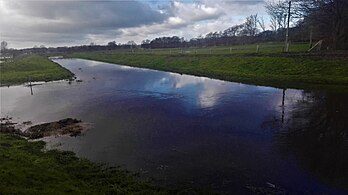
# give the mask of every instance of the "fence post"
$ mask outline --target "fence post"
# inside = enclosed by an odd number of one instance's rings
[[[286,48],[286,52],[289,52],[289,47],[290,43],[288,42],[287,41]]]
[[[32,85],[31,80],[31,76],[28,77],[29,82],[29,86],[31,91],[31,95],[33,95]]]
[[[232,54],[232,47],[230,47],[229,52],[230,50],[230,54]]]
[[[310,36],[309,49],[312,47],[312,42],[313,32],[313,28],[311,25],[310,30]]]
[[[257,45],[256,49],[256,53],[259,53],[259,45]]]
[[[322,46],[322,40],[320,40],[319,44],[318,51],[320,51]]]

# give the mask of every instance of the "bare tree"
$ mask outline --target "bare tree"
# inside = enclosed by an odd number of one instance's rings
[[[257,27],[258,19],[258,17],[256,13],[255,15],[251,15],[246,18],[246,23],[245,21],[244,26],[242,31],[242,35],[249,36],[255,36],[258,32],[259,31]]]
[[[327,42],[329,46],[333,49],[348,49],[348,22],[348,4],[347,0],[302,0],[300,6],[300,11],[304,14],[305,20],[309,25],[314,27],[313,32],[316,37],[323,40]]]
[[[274,31],[277,31],[278,29],[285,28],[285,23],[287,15],[286,2],[285,0],[273,1],[269,0],[266,4],[267,13],[271,16],[272,29],[274,29]]]
[[[278,29],[278,25],[277,18],[276,17],[271,15],[271,19],[270,22],[271,22],[270,26],[272,30],[276,32]]]
[[[262,30],[263,31],[265,31],[266,27],[265,29],[265,23],[263,17],[259,17],[257,21],[257,22],[259,26]]]
[[[307,27],[313,26],[313,38],[323,40],[329,46],[334,49],[341,49],[348,48],[348,1],[346,0],[292,0],[291,10],[290,14],[292,19],[292,24],[295,25],[301,22],[308,26]],[[287,5],[290,0],[269,0],[266,5],[267,12],[271,17],[271,26],[273,30],[281,28],[285,28],[287,12]]]

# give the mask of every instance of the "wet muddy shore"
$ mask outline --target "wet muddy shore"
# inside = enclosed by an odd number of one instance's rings
[[[0,133],[4,133],[22,136],[31,139],[39,139],[44,137],[53,136],[67,135],[72,136],[77,136],[81,135],[84,129],[81,125],[82,121],[74,118],[66,118],[61,120],[34,125],[33,125],[23,131],[14,126],[18,123],[12,122],[12,117],[7,117],[5,118],[1,118],[0,123]],[[31,121],[26,121],[21,125],[31,125]]]

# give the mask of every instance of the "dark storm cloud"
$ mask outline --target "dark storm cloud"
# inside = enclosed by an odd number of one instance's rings
[[[31,28],[34,30],[36,28],[41,31],[55,32],[57,31],[74,32],[92,28],[98,30],[105,30],[119,28],[131,27],[148,24],[158,23],[166,19],[166,15],[152,9],[149,5],[135,1],[103,1],[99,2],[93,1],[94,2],[84,1],[85,2],[77,1],[71,1],[67,2],[63,1],[51,1],[47,2],[39,1],[33,1],[25,2],[21,1],[19,2],[13,2],[9,3],[9,8],[16,12],[33,19],[32,20]],[[35,20],[43,19],[47,21],[50,21],[54,24],[46,23],[41,25],[35,22]],[[61,24],[64,26],[56,26],[56,24]]]
[[[0,14],[1,37],[6,40],[21,41],[26,41],[44,43],[53,43],[72,42],[78,39],[83,40],[87,40],[93,35],[103,34],[105,38],[114,38],[121,33],[119,29],[159,23],[163,22],[168,17],[165,13],[161,13],[157,10],[152,9],[148,4],[136,1],[45,1],[4,1],[3,6],[6,10]]]

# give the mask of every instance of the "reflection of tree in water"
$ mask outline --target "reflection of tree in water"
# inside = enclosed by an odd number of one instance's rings
[[[277,142],[286,151],[293,153],[303,166],[316,176],[325,182],[342,187],[348,188],[348,95],[340,94],[327,94],[305,93],[305,98],[297,103],[294,109],[286,126],[286,130],[278,137]]]

